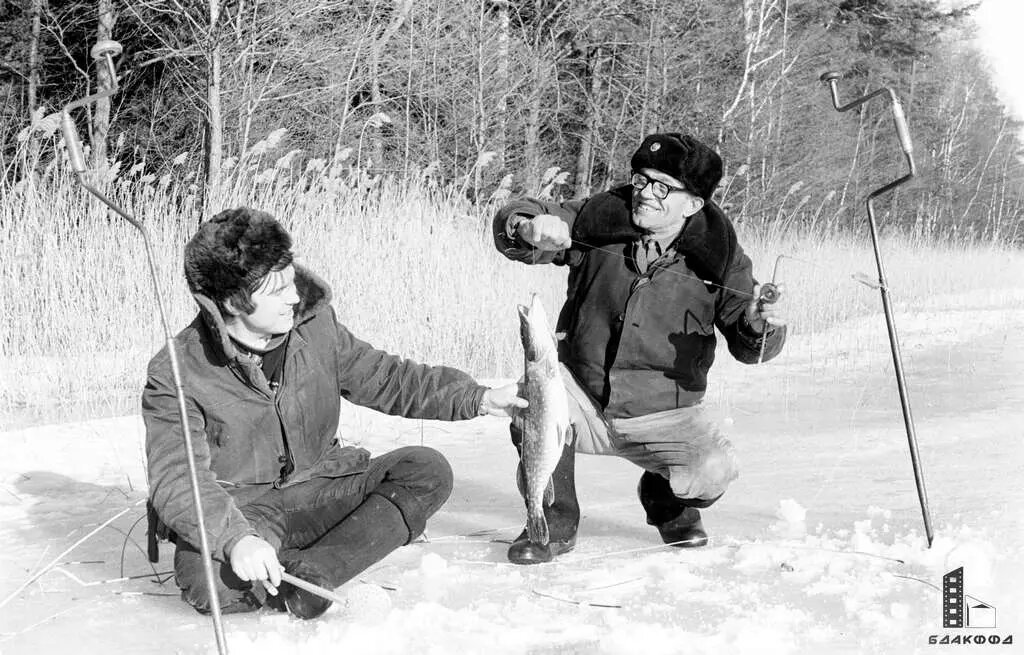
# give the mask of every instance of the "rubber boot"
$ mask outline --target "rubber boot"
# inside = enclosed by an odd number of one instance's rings
[[[537,544],[530,541],[525,528],[511,545],[508,551],[509,562],[524,565],[550,562],[554,557],[570,551],[575,547],[580,511],[576,493],[574,474],[575,452],[574,442],[570,441],[565,447],[552,476],[554,491],[554,499],[551,505],[544,508],[549,530],[550,538],[548,545]],[[519,490],[525,501],[525,485],[521,461],[517,471],[517,481]],[[513,443],[521,453],[521,433],[513,423],[511,431]]]
[[[638,497],[647,514],[647,523],[656,527],[664,543],[677,547],[686,548],[702,547],[708,543],[708,535],[703,525],[698,507],[709,507],[718,497],[710,500],[696,499],[682,499],[675,495],[668,480],[660,475],[646,470],[641,476],[638,487]]]
[[[398,506],[380,494],[372,493],[353,512],[311,546],[301,549],[294,548],[282,550],[278,558],[289,573],[323,587],[333,589],[345,583],[410,540],[410,531]],[[323,614],[332,605],[330,601],[283,582],[280,594],[288,610],[301,618],[314,618]]]
[[[334,602],[295,586],[288,582],[282,582],[278,589],[277,597],[267,595],[267,605],[282,611],[287,611],[301,619],[314,619],[325,613]],[[330,577],[316,565],[311,562],[297,559],[281,560],[282,565],[288,573],[302,580],[327,589],[332,589]]]

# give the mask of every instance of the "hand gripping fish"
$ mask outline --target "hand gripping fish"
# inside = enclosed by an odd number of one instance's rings
[[[527,505],[527,530],[530,541],[542,545],[549,544],[549,533],[544,508],[554,501],[554,490],[551,477],[569,439],[570,424],[567,393],[562,379],[554,334],[549,326],[543,306],[538,296],[534,294],[529,308],[519,305],[521,336],[525,358],[525,382],[523,394],[530,404],[527,408],[517,412],[516,419],[522,431],[520,482]]]

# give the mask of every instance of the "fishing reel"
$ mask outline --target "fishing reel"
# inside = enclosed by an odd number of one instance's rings
[[[778,271],[781,261],[785,258],[789,258],[796,259],[785,255],[779,255],[776,260],[772,276],[773,281],[762,283],[759,290],[759,294],[757,298],[757,307],[760,312],[766,304],[770,305],[778,302],[782,294],[779,284],[774,281],[778,278]],[[760,338],[759,353],[757,363],[763,362],[767,340],[764,338]],[[768,327],[766,324],[766,331]]]
[[[776,283],[768,282],[761,285],[758,301],[759,305],[776,303],[781,298],[781,291]]]

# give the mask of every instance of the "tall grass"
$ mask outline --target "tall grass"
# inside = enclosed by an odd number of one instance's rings
[[[553,315],[564,296],[565,270],[557,267],[529,267],[506,261],[492,246],[489,223],[492,208],[478,208],[421,178],[402,180],[368,178],[323,162],[299,172],[279,164],[255,173],[253,162],[237,166],[224,197],[212,199],[214,206],[250,205],[273,213],[293,232],[298,258],[332,285],[338,315],[354,332],[375,345],[417,360],[458,366],[479,377],[512,377],[521,367],[515,304],[538,292]],[[112,217],[65,172],[55,169],[42,179],[0,189],[0,426],[135,411],[148,359],[164,343],[140,237],[125,221]],[[787,283],[786,312],[796,332],[813,332],[878,310],[878,293],[850,279],[858,271],[876,277],[869,243],[863,235],[802,231],[793,226],[747,227],[740,222],[740,237],[762,280],[770,279],[779,253],[798,259],[782,259],[777,280]],[[993,303],[1024,274],[1024,256],[989,245],[934,243],[912,236],[891,233],[882,240],[894,297],[907,308],[922,306],[934,297],[988,289]],[[193,208],[194,182],[184,173],[161,178],[110,175],[102,182],[114,198],[145,222],[152,234],[159,282],[173,331],[182,328],[196,313],[181,273],[181,249],[200,220]]]

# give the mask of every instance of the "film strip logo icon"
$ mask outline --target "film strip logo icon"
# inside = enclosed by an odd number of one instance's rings
[[[966,615],[964,597],[964,575],[963,566],[947,573],[943,577],[943,628],[963,628],[966,624]]]
[[[996,628],[996,608],[966,594],[964,569],[961,567],[946,573],[943,577],[942,593],[943,597],[942,606],[942,624],[944,628]],[[967,603],[968,598],[972,601],[973,605]]]

